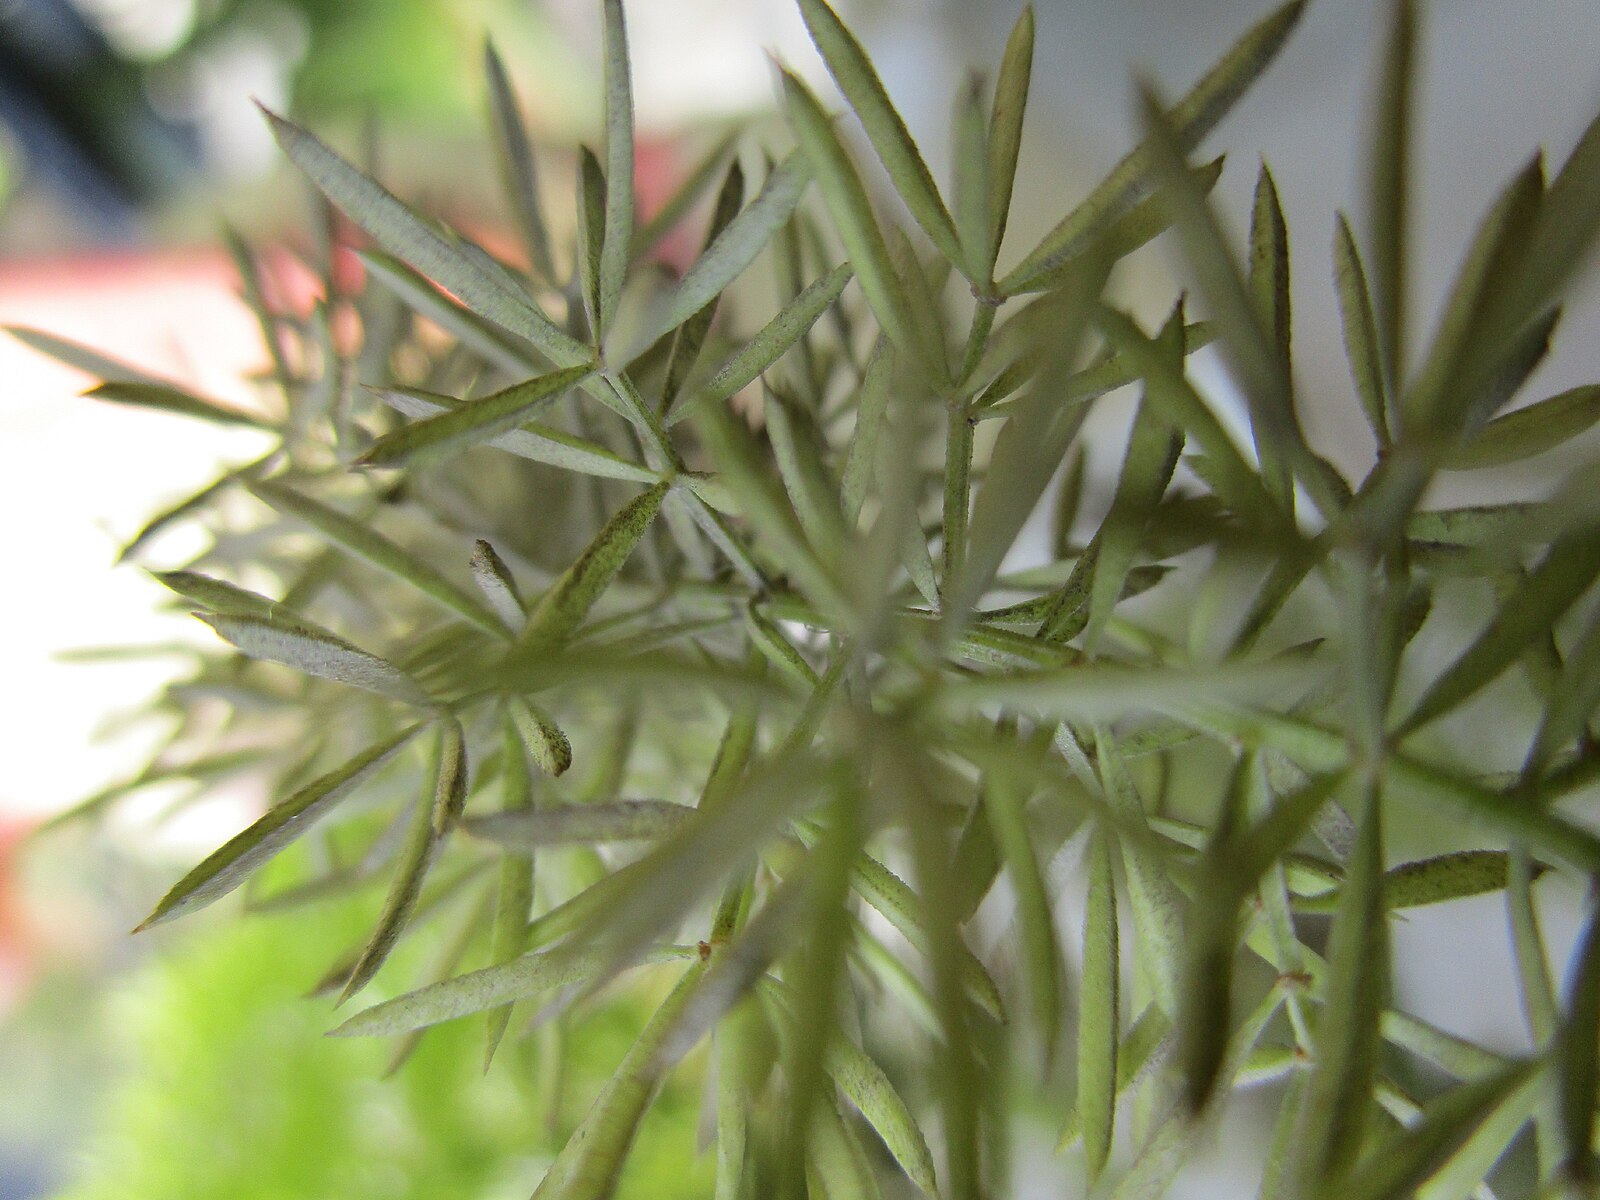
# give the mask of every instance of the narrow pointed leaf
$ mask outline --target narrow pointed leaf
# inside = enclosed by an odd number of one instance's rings
[[[673,1065],[661,1053],[689,1002],[694,998],[705,971],[704,964],[694,964],[683,976],[649,1021],[554,1162],[533,1195],[533,1200],[600,1200],[611,1195],[639,1124],[665,1071]]]
[[[814,282],[785,306],[747,343],[721,364],[708,380],[670,413],[666,423],[671,426],[701,408],[719,405],[751,383],[796,344],[838,298],[854,274],[848,265],[840,265]]]
[[[606,124],[606,200],[599,280],[598,334],[602,336],[610,328],[617,309],[631,256],[634,233],[634,145],[633,100],[627,37],[622,0],[603,0],[605,120]]]
[[[577,561],[564,572],[535,603],[519,643],[518,653],[524,656],[563,642],[573,633],[621,569],[658,512],[669,485],[661,481],[616,512]]]
[[[144,929],[206,906],[239,887],[250,875],[311,828],[405,745],[421,726],[413,726],[385,741],[374,745],[347,764],[318,778],[274,806],[252,825],[217,849],[173,886],[139,928]]]
[[[912,363],[933,361],[916,340],[911,303],[897,276],[863,182],[833,128],[832,123],[806,85],[788,71],[781,72],[788,119],[826,203],[854,271],[880,327]]]
[[[175,387],[172,382],[108,357],[89,347],[45,331],[29,327],[8,324],[0,327],[28,347],[59,362],[109,383],[138,385],[155,389],[167,389]]]
[[[933,1159],[921,1129],[905,1102],[878,1064],[846,1036],[829,1041],[825,1062],[827,1072],[875,1131],[910,1180],[929,1198],[938,1198]]]
[[[843,468],[841,505],[846,525],[853,528],[859,518],[862,505],[876,466],[877,448],[887,414],[889,397],[894,373],[894,351],[886,337],[879,337],[864,375],[858,398],[856,421]]]
[[[1342,213],[1337,215],[1334,242],[1335,282],[1340,306],[1345,352],[1358,399],[1379,447],[1390,445],[1389,394],[1373,304],[1364,267],[1347,221]]]
[[[1087,853],[1087,891],[1078,1036],[1078,1073],[1076,1110],[1083,1134],[1088,1171],[1092,1181],[1104,1170],[1110,1152],[1118,1087],[1119,1013],[1119,961],[1117,908],[1110,836],[1099,827],[1092,834]]]
[[[1548,631],[1562,614],[1593,584],[1600,571],[1600,540],[1589,531],[1565,537],[1551,545],[1544,559],[1528,574],[1516,592],[1474,642],[1434,682],[1403,723],[1402,730],[1411,731],[1455,709],[1501,675],[1535,639]]]
[[[1167,115],[1182,152],[1191,152],[1275,58],[1302,15],[1306,0],[1291,0],[1248,31]],[[1148,191],[1154,158],[1151,146],[1147,142],[1134,150],[1001,281],[1000,291],[1008,296],[1035,289],[1038,279],[1088,250],[1099,230],[1131,208]]]
[[[996,83],[987,140],[988,163],[986,172],[988,184],[987,213],[990,224],[986,264],[991,275],[1006,231],[1015,183],[1024,120],[1030,88],[1035,37],[1034,11],[1031,4],[1025,4],[1009,36]]]
[[[418,216],[381,185],[340,157],[313,135],[278,116],[267,113],[274,135],[285,152],[339,208],[384,248],[442,286],[477,314],[532,343],[561,367],[587,360],[587,349],[558,330],[507,277],[486,267],[483,262],[466,251],[454,236]]]
[[[535,161],[515,92],[499,55],[490,41],[486,41],[484,50],[485,72],[488,82],[496,147],[499,154],[502,174],[519,230],[534,269],[545,282],[553,286],[557,283],[550,248],[550,239],[539,196]]]
[[[524,458],[581,474],[646,483],[658,481],[658,474],[646,467],[623,458],[601,445],[558,428],[532,421],[528,421],[486,440],[486,444]],[[491,398],[469,401],[417,389],[383,389],[376,392],[379,398],[400,412],[415,418],[431,418],[468,409]],[[557,392],[540,402],[540,406],[560,398]]]
[[[1477,850],[1457,852],[1402,864],[1387,871],[1384,880],[1385,903],[1394,910],[1424,906],[1504,890],[1508,881],[1508,855],[1502,851]],[[1336,889],[1298,900],[1295,905],[1296,912],[1334,912],[1340,891]]]
[[[1574,439],[1600,421],[1600,386],[1590,385],[1571,389],[1490,421],[1468,441],[1447,453],[1442,464],[1446,470],[1472,470],[1498,466],[1536,456]]]
[[[594,372],[592,365],[584,364],[530,379],[477,400],[463,402],[443,412],[405,426],[381,438],[357,460],[357,465],[379,467],[436,459],[476,444],[491,442],[541,413],[569,390]]]
[[[570,768],[572,760],[572,749],[566,734],[541,710],[525,697],[513,697],[508,702],[508,712],[528,753],[544,773],[552,778],[561,776]]]
[[[1562,1167],[1567,1178],[1578,1184],[1591,1184],[1600,1173],[1592,1148],[1600,1080],[1600,977],[1600,917],[1592,911],[1574,953],[1566,989],[1566,1012],[1558,1029],[1552,1055],[1557,1071]]]
[[[513,574],[488,541],[479,539],[476,543],[469,565],[476,583],[490,605],[508,629],[521,630],[527,613]]]
[[[1392,19],[1378,83],[1368,168],[1366,212],[1373,269],[1373,307],[1378,335],[1379,367],[1389,389],[1398,392],[1406,369],[1409,242],[1409,221],[1412,193],[1415,58],[1419,17],[1414,0],[1397,0],[1391,5]]]
[[[364,988],[381,968],[401,936],[415,909],[425,879],[439,843],[434,821],[433,807],[424,800],[417,808],[410,833],[397,858],[393,878],[375,928],[343,987],[339,998],[341,1003]]]
[[[440,722],[434,774],[434,793],[431,807],[433,830],[436,837],[442,837],[460,820],[466,802],[468,786],[468,754],[464,730],[455,717],[445,717]]]
[[[171,385],[140,382],[106,382],[89,389],[84,395],[90,398],[164,411],[226,425],[236,425],[265,430],[273,428],[270,424],[259,417],[195,395]]]
[[[953,222],[923,160],[864,50],[825,0],[800,0],[799,8],[813,40],[840,89],[862,123],[866,133],[907,208],[947,260],[960,266],[965,262]]]
[[[750,265],[792,215],[810,178],[805,162],[796,154],[785,160],[769,174],[756,198],[734,217],[686,273],[652,328],[652,335],[641,340],[646,343],[679,326],[712,301]]]
[[[501,859],[490,948],[491,967],[503,966],[519,958],[528,948],[527,931],[533,905],[536,861],[532,851],[506,850]],[[502,772],[502,812],[513,814],[529,811],[534,807],[533,782],[520,732],[508,707],[501,721]],[[489,1011],[484,1056],[484,1068],[487,1072],[510,1021],[513,1005],[507,1004]]]
[[[692,208],[715,181],[719,171],[737,140],[737,131],[723,134],[698,161],[671,197],[639,228],[634,238],[633,254],[636,259],[646,257]]]
[[[671,408],[682,386],[695,366],[717,310],[719,297],[713,297],[679,325],[674,335],[661,394],[661,407],[664,413]],[[730,165],[715,205],[702,255],[706,254],[738,214],[744,195],[744,174],[736,159]]]

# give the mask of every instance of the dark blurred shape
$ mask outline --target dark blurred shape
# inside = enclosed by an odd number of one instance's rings
[[[67,0],[12,0],[0,4],[0,120],[14,137],[33,183],[57,195],[96,241],[125,241],[138,234],[140,209],[173,193],[199,165],[198,145],[192,130],[157,115],[145,94],[141,67],[118,57],[105,40]]]

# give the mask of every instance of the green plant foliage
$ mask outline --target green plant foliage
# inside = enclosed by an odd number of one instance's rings
[[[154,519],[127,552],[154,565],[166,528],[188,521],[211,532],[207,550],[158,574],[224,641],[156,702],[180,730],[146,771],[83,802],[78,819],[155,780],[271,771],[278,796],[262,817],[178,881],[146,925],[242,890],[251,909],[343,904],[369,922],[322,973],[318,993],[361,998],[334,1033],[395,1039],[406,1087],[479,1058],[442,1049],[479,1030],[494,1086],[582,1088],[584,1107],[527,1188],[563,1200],[627,1195],[656,1110],[700,1084],[713,1155],[653,1193],[741,1197],[1000,1196],[1028,1092],[1059,1131],[1064,1174],[1115,1196],[1157,1196],[1179,1177],[1243,1086],[1283,1089],[1264,1197],[1547,1195],[1593,1187],[1600,963],[1593,915],[1570,970],[1549,962],[1539,925],[1540,879],[1600,885],[1600,838],[1576,806],[1600,778],[1600,510],[1593,504],[1595,385],[1516,405],[1521,387],[1555,346],[1562,295],[1600,231],[1600,119],[1549,177],[1537,159],[1511,181],[1468,247],[1430,344],[1408,349],[1412,64],[1423,6],[1398,0],[1379,76],[1363,222],[1339,218],[1324,262],[1261,166],[1245,248],[1232,246],[1210,196],[1224,162],[1192,155],[1292,36],[1302,2],[1269,14],[1172,106],[1144,88],[1145,140],[1012,266],[1004,242],[1033,70],[1033,14],[1021,12],[990,91],[972,78],[955,106],[956,178],[943,195],[863,48],[824,0],[799,0],[804,22],[912,222],[902,229],[877,202],[841,123],[792,72],[779,75],[787,139],[717,143],[658,219],[637,223],[625,10],[603,0],[605,145],[579,154],[575,245],[558,246],[506,66],[486,53],[493,136],[528,266],[503,261],[414,209],[309,132],[271,116],[286,153],[358,230],[367,282],[303,315],[265,311],[251,253],[235,254],[277,356],[257,411],[236,412],[36,330],[24,342],[104,376],[100,399],[265,430],[272,447]],[[1405,1013],[1390,982],[1389,925],[1410,908],[1503,892],[1532,1049],[1507,1059]],[[1295,364],[1290,273],[1332,277],[1351,374],[1334,382],[1374,435],[1366,473],[1348,480],[1310,441]],[[1169,228],[1198,286],[1155,324],[1106,298],[1120,262]],[[1442,471],[1490,471],[1562,447],[1568,480],[1495,505],[1429,506]],[[1218,349],[1251,419],[1245,443],[1185,370],[1205,344]],[[647,266],[652,247],[715,190],[699,257],[677,280]],[[629,1038],[599,1077],[572,1071],[596,1012],[627,1013]],[[1124,446],[1085,440],[1085,419],[1126,387],[1134,418]],[[1016,570],[1024,527],[1041,507],[1056,515],[1049,545]],[[431,1193],[403,1158],[401,1194],[479,1194],[467,1175]],[[186,717],[218,696],[230,714],[209,743]],[[347,352],[329,330],[348,310],[364,337]],[[1082,922],[1063,923],[1061,894],[1087,891]],[[248,978],[278,979],[278,963],[237,960]],[[466,907],[458,937],[439,934],[440,914]],[[203,1137],[201,1118],[146,1138]]]

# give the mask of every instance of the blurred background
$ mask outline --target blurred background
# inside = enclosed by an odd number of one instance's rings
[[[268,921],[244,930],[219,920],[133,944],[124,932],[176,865],[230,833],[262,797],[241,791],[168,824],[150,820],[179,794],[171,786],[143,790],[100,830],[19,849],[33,823],[141,770],[155,733],[126,715],[172,675],[159,647],[197,636],[184,620],[155,614],[160,590],[135,567],[111,568],[117,549],[150,513],[254,453],[252,437],[82,400],[82,376],[0,335],[0,499],[9,579],[0,638],[8,764],[0,779],[0,1200],[56,1195],[137,1197],[518,1194],[523,1177],[429,1191],[465,1162],[516,1155],[520,1097],[503,1083],[456,1079],[443,1037],[397,1094],[377,1084],[383,1058],[319,1042],[323,1014],[291,1002],[296,983],[258,964],[309,951]],[[262,245],[302,245],[310,208],[305,186],[284,169],[253,101],[290,113],[344,147],[367,146],[391,187],[488,236],[504,219],[482,129],[481,52],[489,30],[509,64],[535,137],[558,149],[599,135],[598,27],[592,0],[0,0],[0,321],[65,336],[206,394],[248,406],[264,351],[217,233],[225,220]],[[1423,332],[1481,210],[1537,144],[1557,163],[1600,104],[1600,7],[1591,0],[1447,0],[1426,7],[1415,329]],[[1327,255],[1336,207],[1359,211],[1361,128],[1384,7],[1377,0],[1315,2],[1279,63],[1212,139],[1211,152],[1235,147],[1217,197],[1241,238],[1259,153],[1274,169],[1296,248],[1297,363],[1307,425],[1335,460],[1360,470],[1371,452],[1348,398]],[[1009,258],[1021,254],[1133,141],[1131,78],[1143,72],[1175,96],[1272,5],[1269,0],[1038,0],[1038,56]],[[659,202],[721,122],[771,107],[770,51],[826,82],[790,0],[633,0],[628,9],[639,115],[641,203]],[[939,178],[947,179],[949,98],[971,64],[992,70],[1019,5],[1012,0],[860,0],[839,6],[859,30]],[[1418,1012],[1461,1034],[1510,1048],[1523,1036],[1500,938],[1497,900],[1425,910],[1397,931],[1402,990]],[[1600,287],[1591,276],[1568,313],[1556,352],[1529,391],[1537,397],[1600,376]],[[1199,1185],[1225,1188],[1254,1135],[1248,1103]],[[155,1171],[149,1147],[203,1146],[210,1172]],[[325,1105],[294,1113],[261,1107],[275,1080],[291,1078]],[[1157,249],[1125,283],[1135,300],[1181,271]],[[436,1110],[446,1085],[497,1117],[451,1124]],[[300,1153],[309,1166],[282,1181],[253,1177],[252,1164]],[[382,1116],[375,1131],[320,1119],[347,1101]],[[1552,949],[1564,954],[1576,900],[1551,900]],[[1496,486],[1528,492],[1563,464],[1554,456]],[[690,1196],[701,1184],[692,1155],[676,1177]],[[150,648],[138,657],[83,652],[128,644]],[[694,1100],[680,1098],[684,1127],[695,1124]],[[1195,369],[1225,391],[1220,375],[1202,359]],[[393,1157],[397,1145],[419,1145],[414,1162]],[[1097,432],[1114,435],[1115,406]]]

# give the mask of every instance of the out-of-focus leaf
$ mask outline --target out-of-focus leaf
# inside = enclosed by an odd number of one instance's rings
[[[174,387],[172,382],[108,357],[93,349],[57,335],[29,327],[8,324],[0,327],[28,347],[59,362],[109,383],[140,385],[157,389],[169,389]]]
[[[91,398],[164,411],[226,425],[236,425],[265,430],[273,428],[270,424],[258,417],[186,391],[169,384],[137,382],[104,382],[88,390],[84,395]]]
[[[1051,894],[1036,853],[1026,815],[1029,791],[1013,780],[996,775],[989,779],[983,808],[991,824],[1017,899],[1017,915],[1023,975],[1029,999],[1030,1014],[1038,1028],[1046,1071],[1053,1064],[1062,1018],[1062,985],[1063,969],[1051,903]]]
[[[856,524],[876,464],[877,448],[886,417],[894,370],[894,350],[887,338],[880,335],[866,369],[859,393],[856,422],[843,467],[841,506],[847,528]]]
[[[1119,1080],[1118,1063],[1120,1018],[1119,1011],[1120,979],[1117,906],[1110,836],[1104,828],[1095,828],[1087,850],[1087,893],[1078,1037],[1078,1073],[1076,1111],[1082,1129],[1088,1170],[1092,1181],[1104,1170],[1110,1153]]]
[[[462,823],[465,833],[503,845],[517,847],[646,840],[654,839],[676,828],[695,811],[682,805],[648,799],[577,804],[552,804],[524,811],[469,818]]]
[[[692,208],[715,180],[737,139],[737,131],[722,135],[697,161],[677,189],[638,230],[634,238],[633,253],[636,258],[646,257]]]
[[[273,132],[283,150],[335,204],[383,247],[455,295],[465,305],[483,317],[532,343],[562,368],[588,360],[587,349],[559,330],[507,276],[487,267],[482,260],[466,251],[456,237],[416,215],[381,185],[340,157],[313,135],[278,116],[267,113]]]
[[[661,392],[661,406],[663,413],[670,410],[683,384],[695,365],[717,310],[718,297],[713,297],[678,326],[672,340],[670,355]],[[730,165],[715,204],[702,254],[706,254],[738,214],[744,198],[744,174],[736,159]]]
[[[527,930],[534,895],[536,859],[532,851],[505,851],[501,859],[490,950],[492,966],[504,966],[521,956],[528,949]],[[501,774],[502,812],[513,814],[530,811],[534,804],[534,788],[521,733],[508,707],[501,721]],[[511,1019],[513,1005],[507,1004],[490,1010],[486,1030],[484,1069],[488,1070]]]
[[[911,303],[898,278],[863,182],[818,101],[798,78],[786,70],[781,73],[786,110],[792,128],[826,202],[853,269],[879,325],[911,363],[930,364],[935,361],[930,351],[923,349],[915,336],[917,324],[911,311]]]
[[[1402,732],[1411,731],[1455,709],[1494,680],[1517,659],[1535,638],[1544,634],[1592,584],[1600,573],[1600,538],[1590,531],[1568,535],[1551,545],[1544,559],[1533,569],[1476,640],[1436,680],[1402,723]]]
[[[277,511],[303,521],[352,553],[408,584],[495,637],[506,638],[508,631],[491,609],[404,547],[364,523],[276,481],[262,481],[250,486],[251,492]]]
[[[611,1195],[639,1123],[664,1073],[674,1065],[661,1053],[689,1002],[694,998],[705,971],[705,964],[695,963],[685,973],[645,1027],[535,1190],[532,1200],[600,1200]]]
[[[1367,172],[1366,214],[1374,272],[1373,303],[1376,318],[1378,365],[1391,394],[1398,394],[1406,367],[1406,321],[1409,227],[1412,192],[1412,132],[1415,118],[1414,87],[1418,15],[1415,0],[1395,0],[1378,86]]]
[[[1323,1016],[1317,1032],[1317,1057],[1304,1107],[1298,1174],[1314,1195],[1333,1195],[1331,1180],[1346,1177],[1358,1158],[1368,1124],[1379,1049],[1379,1020],[1387,1005],[1389,944],[1383,874],[1381,805],[1378,791],[1370,787],[1329,945]]]
[[[1490,421],[1468,441],[1446,454],[1442,464],[1446,470],[1472,470],[1503,465],[1535,456],[1572,440],[1600,421],[1600,386],[1590,385],[1571,389]]]
[[[1600,1077],[1600,958],[1600,915],[1592,911],[1574,953],[1567,983],[1566,1011],[1557,1030],[1551,1056],[1557,1071],[1560,1135],[1563,1155],[1562,1168],[1566,1177],[1579,1185],[1593,1183],[1598,1168],[1592,1148]]]
[[[1246,33],[1168,114],[1168,119],[1184,153],[1191,152],[1273,60],[1302,15],[1305,0],[1291,0]],[[1130,209],[1147,191],[1154,152],[1146,142],[1133,151],[1000,282],[1000,291],[1008,296],[1035,289],[1038,280],[1068,260],[1084,253],[1104,226]]]
[[[138,929],[145,929],[209,904],[237,888],[246,878],[304,833],[394,755],[421,727],[412,726],[386,741],[374,745],[347,764],[320,777],[272,807],[264,816],[212,853],[171,888]]]
[[[493,130],[505,186],[511,202],[518,227],[534,269],[547,284],[554,286],[557,282],[550,247],[550,239],[539,196],[535,160],[521,116],[516,94],[501,59],[491,41],[486,40],[484,50],[485,75],[488,81]]]
[[[627,37],[621,0],[603,0],[603,18],[606,168],[606,203],[600,268],[597,337],[610,329],[617,308],[631,257],[634,234],[634,136],[633,101]]]

